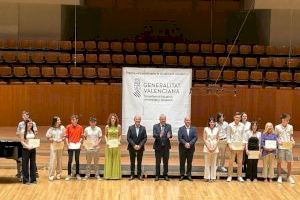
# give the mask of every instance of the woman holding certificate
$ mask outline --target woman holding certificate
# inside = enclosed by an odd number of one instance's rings
[[[115,179],[113,180],[121,179],[121,164],[120,149],[121,131],[121,127],[119,123],[119,119],[115,113],[111,113],[108,118],[106,127],[105,128],[105,139],[106,143],[105,152],[104,175],[104,179]]]
[[[261,134],[258,130],[258,123],[255,121],[251,122],[251,123],[249,132],[245,133],[245,139],[244,141],[246,145],[245,146],[246,153],[247,157],[246,179],[249,183],[250,181],[257,182],[257,167],[258,161],[260,154],[260,142]]]
[[[62,169],[62,155],[64,146],[65,134],[65,128],[61,123],[60,117],[56,116],[54,116],[52,120],[52,124],[50,128],[48,130],[46,134],[46,136],[51,143],[50,146],[50,150],[49,171],[49,180],[52,181],[56,178],[58,181],[61,177]],[[55,176],[55,172],[56,172],[56,176]]]
[[[219,152],[218,146],[219,134],[219,128],[216,127],[216,123],[214,118],[212,116],[208,121],[208,127],[205,127],[203,136],[204,142],[204,151],[203,149],[205,156],[205,166],[204,179],[207,181],[215,181],[216,179],[216,174],[217,164],[216,164],[218,152]]]
[[[35,139],[35,135],[36,135],[33,128],[33,122],[30,120],[26,120],[25,123],[25,127],[24,132],[20,134],[21,142],[23,146],[22,153],[22,166],[23,180],[23,184],[27,184],[28,185],[31,183],[35,184],[37,183],[36,178],[36,147],[38,147],[38,143]]]
[[[263,163],[263,177],[265,178],[265,182],[268,182],[268,178],[270,183],[271,182],[274,177],[274,162],[276,153],[277,145],[277,136],[274,132],[273,124],[269,122],[267,123],[266,123],[264,132],[261,137],[261,144]]]

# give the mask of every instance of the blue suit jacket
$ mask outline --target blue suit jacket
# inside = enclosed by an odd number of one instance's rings
[[[167,147],[169,149],[171,148],[170,141],[168,137],[167,136],[168,133],[170,133],[170,139],[172,136],[172,129],[171,125],[166,123],[165,126],[164,130],[164,134],[161,138],[160,136],[161,128],[160,123],[153,125],[153,136],[155,139],[155,141],[153,145],[153,149],[158,150],[163,146]]]
[[[189,136],[188,136],[186,127],[184,126],[183,126],[179,128],[178,133],[179,147],[181,148],[185,148],[184,144],[189,143],[190,145],[190,149],[194,149],[195,148],[195,144],[198,138],[198,136],[196,128],[192,127],[192,126],[190,127]]]

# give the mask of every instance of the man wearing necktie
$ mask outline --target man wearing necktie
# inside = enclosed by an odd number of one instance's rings
[[[142,170],[141,171],[142,159],[144,150],[144,146],[147,140],[147,136],[145,127],[140,124],[141,120],[141,116],[137,115],[134,118],[134,125],[130,126],[128,129],[127,137],[129,154],[130,156],[130,161],[131,175],[129,179],[129,180],[133,180],[135,177],[134,178],[135,172],[135,160],[137,157],[137,171],[138,179],[142,181],[143,181]]]
[[[191,121],[189,117],[185,117],[184,121],[185,125],[179,128],[178,133],[179,147],[180,167],[180,177],[179,181],[183,180],[185,176],[185,162],[187,162],[187,167],[186,174],[189,181],[192,181],[191,173],[192,167],[192,162],[195,149],[195,144],[198,138],[197,132],[195,128],[191,126]]]
[[[160,123],[154,125],[153,128],[153,136],[155,139],[155,141],[153,145],[153,149],[155,150],[156,165],[156,174],[155,181],[159,181],[161,159],[163,159],[163,165],[164,169],[163,174],[165,180],[169,182],[168,173],[168,168],[169,152],[171,147],[170,142],[170,138],[172,138],[172,129],[171,125],[166,123],[166,116],[162,113],[159,118]]]

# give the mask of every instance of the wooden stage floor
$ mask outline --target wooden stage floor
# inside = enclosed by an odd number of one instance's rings
[[[250,183],[246,182],[242,183],[235,181],[228,183],[223,179],[209,184],[202,179],[194,179],[193,183],[186,180],[181,182],[176,179],[171,179],[170,182],[162,181],[156,182],[151,178],[142,182],[137,180],[129,181],[124,178],[121,180],[109,181],[103,180],[99,181],[95,180],[80,181],[74,180],[69,181],[59,180],[49,182],[47,178],[47,170],[41,170],[37,185],[26,185],[18,183],[14,177],[16,171],[12,169],[0,169],[0,197],[4,200],[40,200],[38,199],[47,200],[98,200],[151,200],[199,200],[203,199],[207,200],[211,199],[234,200],[238,199],[245,200],[288,200],[294,200],[299,199],[300,193],[300,176],[295,176],[296,184],[292,185],[285,182],[283,184],[273,183],[265,183],[261,181],[254,183]]]
[[[294,156],[293,171],[296,184],[292,185],[285,182],[283,184],[273,183],[265,183],[261,180],[256,183],[240,183],[236,181],[229,183],[223,178],[226,174],[214,183],[206,183],[201,177],[202,173],[195,172],[196,177],[193,182],[185,181],[179,182],[177,177],[173,176],[170,182],[163,181],[155,182],[154,179],[149,177],[142,182],[137,180],[132,181],[128,181],[126,176],[122,180],[112,181],[105,180],[99,181],[95,180],[81,181],[72,180],[68,182],[63,180],[48,182],[48,176],[49,144],[44,136],[47,127],[39,127],[39,136],[42,140],[41,146],[37,152],[37,161],[40,177],[37,185],[23,185],[15,178],[16,170],[16,165],[14,161],[8,159],[0,158],[0,199],[15,200],[41,199],[45,200],[70,199],[78,200],[107,199],[111,200],[126,199],[132,200],[139,199],[147,200],[156,199],[170,200],[203,199],[254,199],[258,200],[281,199],[299,199],[300,195],[300,163],[299,159],[300,147],[300,132],[295,132],[295,136],[297,144],[294,150]],[[196,150],[193,164],[195,169],[204,165],[202,149],[203,147],[202,130],[200,127],[199,132],[199,139],[196,146]],[[177,168],[170,175],[178,175],[178,167],[179,163],[178,154],[178,143],[176,137],[172,141],[172,147],[170,161],[170,168]],[[148,140],[144,157],[143,164],[154,166],[154,154],[152,148],[153,140],[151,135]],[[0,139],[11,139],[15,140],[15,127],[0,127]],[[128,167],[129,161],[129,157],[125,138],[123,138],[121,151],[122,153],[122,165]],[[63,168],[66,169],[67,163],[67,153],[64,151]],[[83,149],[80,160],[82,164],[86,163],[84,150]],[[100,156],[100,166],[104,161],[103,151]],[[67,171],[63,170],[63,176],[65,177]],[[126,170],[125,175],[130,171]],[[261,167],[261,161],[258,166]],[[100,147],[103,149],[104,144]]]

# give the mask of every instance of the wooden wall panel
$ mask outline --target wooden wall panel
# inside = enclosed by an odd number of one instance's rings
[[[32,118],[40,125],[50,125],[52,116],[59,115],[65,124],[69,123],[69,118],[72,113],[80,114],[80,119],[82,124],[87,124],[89,116],[96,116],[100,124],[104,125],[110,112],[116,112],[119,116],[121,121],[122,90],[121,85],[25,85],[8,85],[0,87],[0,126],[15,126],[20,119],[20,114],[22,110],[29,110]],[[263,128],[265,123],[269,121],[276,124],[280,122],[279,116],[282,112],[286,112],[292,115],[291,123],[294,125],[296,130],[300,130],[300,121],[297,119],[300,114],[299,104],[300,100],[300,90],[253,89],[240,88],[237,95],[230,93],[224,93],[219,95],[213,94],[207,94],[206,89],[193,89],[192,98],[192,121],[195,126],[204,126],[210,116],[214,116],[220,111],[224,113],[227,121],[232,121],[232,116],[235,111],[243,111],[247,112],[250,120],[258,120],[261,124],[260,128]]]

